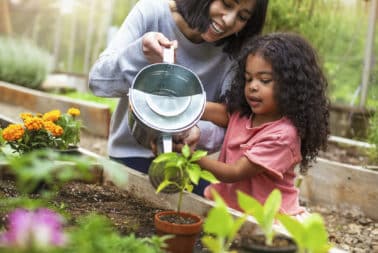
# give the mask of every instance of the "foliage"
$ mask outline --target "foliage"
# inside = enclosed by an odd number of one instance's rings
[[[84,179],[90,179],[92,176],[90,169],[93,165],[95,160],[88,157],[63,154],[45,149],[41,149],[19,156],[11,156],[5,157],[5,160],[8,164],[10,169],[16,178],[16,183],[18,191],[25,194],[32,193],[42,181],[52,188],[48,191],[55,191],[66,182],[73,180]]]
[[[376,113],[369,119],[368,140],[368,142],[374,145],[375,145],[375,147],[369,150],[370,159],[374,162],[378,162],[378,111],[374,112]]]
[[[363,67],[362,63],[364,58],[366,32],[367,28],[367,19],[362,7],[365,3],[359,0],[355,5],[362,8],[353,8],[340,4],[340,1],[289,0],[287,1],[273,1],[269,2],[269,7],[267,21],[264,32],[283,31],[289,31],[296,32],[306,37],[317,50],[328,78],[329,84],[329,95],[333,103],[357,104],[358,100],[354,96],[361,81],[361,75]],[[372,80],[370,87],[374,87],[377,81]],[[378,74],[377,67],[372,73]],[[368,102],[375,99],[370,96]]]
[[[16,84],[35,89],[39,88],[42,83],[45,79],[51,68],[51,56],[45,51],[35,45],[30,41],[23,39],[0,37],[0,80]]]
[[[118,102],[118,98],[108,98],[95,96],[93,93],[73,92],[69,92],[62,95],[72,98],[88,101],[95,102],[107,105],[109,106],[111,112],[115,112],[114,111]]]
[[[324,253],[328,252],[331,247],[328,240],[328,234],[323,221],[322,217],[317,213],[313,213],[307,217],[301,222],[289,216],[280,214],[277,217],[291,235],[293,239],[296,243],[298,248],[299,253]]]
[[[36,149],[49,148],[64,150],[68,149],[70,145],[76,145],[80,140],[80,132],[81,122],[75,118],[81,113],[77,108],[70,108],[67,112],[63,114],[58,110],[53,110],[44,114],[38,114],[34,115],[30,113],[22,113],[20,116],[23,121],[23,124],[11,124],[2,130],[2,137],[9,146],[16,152],[20,154],[26,153]]]
[[[165,252],[160,248],[165,246],[165,237],[152,236],[151,238],[136,238],[134,234],[126,236],[120,236],[113,228],[108,218],[104,216],[93,214],[81,217],[76,225],[63,231],[63,220],[61,216],[54,212],[47,209],[38,209],[34,211],[17,209],[10,216],[8,230],[0,238],[0,248],[1,252],[24,253],[44,252],[59,253],[82,253],[80,252],[93,253],[101,252],[104,253],[122,252],[149,253],[161,253]]]
[[[237,234],[237,233],[248,217],[245,215],[239,218],[234,219],[230,213],[226,204],[220,196],[216,191],[212,190],[212,195],[215,202],[215,206],[209,211],[205,220],[203,228],[206,234],[202,238],[202,243],[213,253],[228,253],[232,242]]]
[[[237,192],[238,198],[238,203],[240,207],[245,213],[253,216],[256,220],[259,225],[265,236],[265,241],[266,245],[272,245],[274,234],[275,236],[275,231],[273,230],[273,226],[276,215],[277,215],[281,205],[281,198],[282,200],[281,194],[279,190],[276,189],[271,192],[266,201],[264,205],[260,204],[257,200],[250,196],[240,191]]]
[[[159,154],[153,161],[152,166],[164,166],[164,180],[161,182],[156,191],[158,193],[170,185],[175,185],[180,191],[178,203],[177,208],[177,212],[180,212],[183,192],[185,190],[192,193],[193,186],[198,184],[200,178],[213,182],[217,181],[213,175],[209,172],[201,169],[201,167],[195,162],[202,158],[202,157],[206,156],[207,152],[202,150],[198,150],[192,153],[188,145],[185,145],[182,149],[181,154],[175,152],[163,153]]]
[[[116,233],[110,222],[106,217],[94,214],[91,214],[80,219],[77,225],[70,233],[70,243],[67,248],[60,252],[81,253],[81,252],[92,253],[100,252],[105,253],[124,252],[147,253],[157,253],[164,252],[159,248],[163,244],[164,246],[164,238],[160,239],[153,237],[147,239],[137,238],[133,234],[123,237]]]

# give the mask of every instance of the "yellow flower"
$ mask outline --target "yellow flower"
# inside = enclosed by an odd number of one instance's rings
[[[59,118],[61,115],[61,114],[60,110],[52,110],[52,111],[45,113],[42,117],[43,120],[48,121],[56,122]]]
[[[32,117],[34,116],[30,113],[21,113],[20,116],[20,118],[24,121],[28,118]]]
[[[43,120],[41,118],[37,117],[33,117],[25,119],[24,123],[25,127],[29,130],[32,131],[41,130],[39,129],[43,128]]]
[[[76,108],[71,108],[66,112],[72,116],[79,116],[80,114],[80,110]]]
[[[2,133],[2,137],[7,141],[14,141],[20,139],[23,135],[25,130],[21,124],[10,124],[9,126],[4,129]]]
[[[58,137],[56,136],[60,136],[62,135],[64,131],[62,127],[53,123],[52,121],[44,121],[43,124],[45,129],[51,133],[52,135]]]

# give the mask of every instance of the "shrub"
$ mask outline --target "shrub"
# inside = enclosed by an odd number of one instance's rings
[[[25,39],[9,38],[0,37],[0,80],[35,89],[39,88],[49,72],[50,72],[51,68],[52,57],[45,51],[35,45],[31,42]]]

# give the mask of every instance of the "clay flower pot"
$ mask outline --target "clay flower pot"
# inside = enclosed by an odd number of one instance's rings
[[[166,252],[175,253],[192,253],[195,243],[197,237],[202,229],[203,219],[199,216],[191,213],[171,211],[163,211],[155,214],[154,218],[154,222],[156,230],[158,235],[163,235],[170,234],[175,236],[167,240],[168,247]],[[168,216],[177,216],[179,219],[190,220],[190,223],[180,224],[171,222],[163,219]]]

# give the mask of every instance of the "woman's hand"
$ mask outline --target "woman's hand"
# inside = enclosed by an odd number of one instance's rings
[[[148,32],[143,36],[142,43],[142,49],[146,59],[152,64],[153,63],[159,63],[163,61],[163,47],[168,48],[172,46],[174,46],[174,48],[177,48],[177,41],[175,40],[171,41],[167,38],[161,33],[157,32]]]

